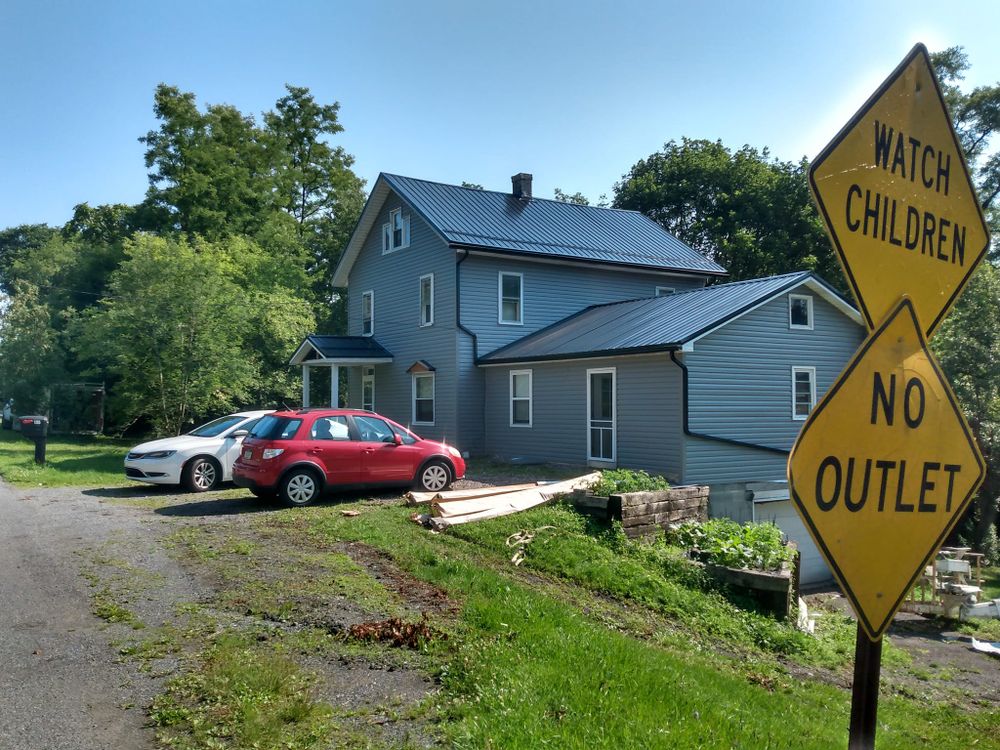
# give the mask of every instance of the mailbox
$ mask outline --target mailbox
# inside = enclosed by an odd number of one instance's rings
[[[22,435],[27,438],[32,439],[43,438],[47,436],[48,428],[48,418],[44,416],[33,415],[21,416],[16,419],[20,423]]]

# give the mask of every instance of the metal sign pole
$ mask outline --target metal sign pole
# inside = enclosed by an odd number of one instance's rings
[[[848,750],[874,750],[875,741],[882,644],[882,639],[871,641],[859,622],[857,632]]]

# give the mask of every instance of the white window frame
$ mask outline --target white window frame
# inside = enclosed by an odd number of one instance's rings
[[[413,373],[411,378],[412,388],[412,418],[411,423],[414,425],[423,425],[434,426],[436,418],[436,377],[434,372],[428,372],[424,373]],[[432,394],[431,398],[433,419],[429,422],[417,420],[417,381],[421,378],[430,378],[432,385]]]
[[[373,290],[367,290],[361,294],[361,335],[367,337],[373,336],[374,332],[374,321],[375,317],[374,310],[374,294]],[[365,301],[366,297],[370,300],[369,305],[370,310],[369,319],[369,330],[365,332]]]
[[[387,222],[382,225],[382,253],[385,254],[392,252],[392,241],[391,226],[389,222]]]
[[[789,328],[793,330],[814,330],[814,305],[812,295],[793,294],[789,294],[788,301]],[[807,310],[808,323],[806,325],[796,324],[792,323],[792,312],[795,300],[804,300],[807,304],[806,308]]]
[[[434,325],[434,273],[423,275],[419,277],[418,286],[419,315],[419,327],[428,327]],[[430,280],[429,289],[429,319],[425,320],[424,315],[425,307],[423,297],[424,280]]]
[[[362,367],[361,390],[361,409],[375,412],[375,368],[371,366]],[[365,386],[370,383],[371,390],[371,400],[367,405],[365,401]]]
[[[815,408],[816,404],[816,368],[811,366],[791,366],[791,413],[793,421],[805,421]],[[796,412],[796,377],[798,373],[806,373],[809,375],[810,391],[810,405],[807,414],[799,416]]]
[[[384,255],[410,246],[410,219],[409,215],[403,215],[401,207],[389,211],[389,221],[383,225],[382,246],[382,251]],[[401,236],[400,244],[396,245],[394,241],[397,219],[399,220]]]
[[[604,463],[616,463],[617,459],[617,367],[608,367],[587,369],[586,374],[587,383],[586,422],[587,433],[586,433],[588,461]],[[612,438],[612,454],[610,458],[591,456],[591,438],[590,433],[592,420],[590,411],[592,394],[591,383],[591,375],[596,374],[608,374],[612,374],[612,418],[611,422]]]
[[[498,323],[501,325],[516,325],[520,326],[524,324],[524,274],[520,272],[506,272],[502,271],[498,273]],[[503,315],[503,281],[505,276],[516,276],[519,280],[519,297],[518,306],[519,318],[515,321],[504,320]]]
[[[511,370],[509,374],[509,426],[519,428],[531,428],[533,425],[533,372],[530,368],[520,370]],[[528,421],[525,423],[516,423],[514,419],[514,407],[515,401],[528,401]],[[514,383],[515,376],[522,376],[526,375],[528,379],[528,396],[515,398]]]
[[[659,286],[655,286],[655,296],[658,297],[670,295],[676,292],[676,287]]]

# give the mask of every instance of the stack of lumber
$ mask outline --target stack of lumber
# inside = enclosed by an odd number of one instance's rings
[[[430,502],[431,510],[430,526],[439,531],[452,526],[512,514],[544,504],[559,496],[569,494],[575,490],[590,487],[600,479],[600,472],[595,472],[576,478],[557,482],[515,485],[434,493],[409,493],[408,500],[413,504]]]

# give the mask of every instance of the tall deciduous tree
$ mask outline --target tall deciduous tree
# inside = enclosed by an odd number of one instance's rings
[[[663,149],[636,163],[615,187],[614,207],[641,211],[687,244],[727,268],[734,280],[807,269],[815,270],[836,285],[843,287],[843,276],[834,258],[808,190],[806,162],[781,162],[770,158],[767,150],[760,151],[748,146],[732,152],[719,141],[683,139],[666,143]]]

